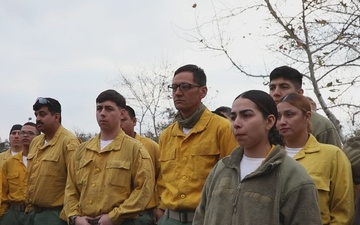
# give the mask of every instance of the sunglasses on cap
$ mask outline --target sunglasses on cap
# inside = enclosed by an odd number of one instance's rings
[[[48,105],[48,104],[53,107],[53,104],[47,99],[42,97],[38,97],[36,101],[40,103],[42,105]]]

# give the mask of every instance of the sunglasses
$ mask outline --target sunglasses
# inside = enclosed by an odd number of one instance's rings
[[[42,97],[38,97],[40,98],[37,98],[36,102],[38,102],[42,105],[49,105],[53,107],[53,104],[47,99]]]

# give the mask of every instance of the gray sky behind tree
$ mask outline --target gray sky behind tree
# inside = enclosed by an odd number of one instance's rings
[[[190,63],[200,65],[206,72],[212,98],[208,105],[211,110],[221,105],[231,106],[233,99],[242,92],[254,88],[266,91],[261,79],[250,79],[238,73],[225,57],[221,57],[215,52],[199,50],[199,46],[184,39],[187,28],[193,28],[198,15],[212,15],[211,2],[206,0],[196,1],[198,7],[192,8],[194,2],[189,0],[175,1],[162,0],[152,1],[116,1],[112,0],[100,1],[85,0],[75,1],[47,1],[43,0],[27,1],[0,1],[0,100],[1,104],[0,129],[0,138],[7,139],[12,124],[27,122],[29,117],[34,118],[32,106],[38,96],[57,98],[62,105],[63,125],[68,129],[94,133],[99,131],[95,116],[95,98],[101,91],[115,87],[112,83],[120,67],[123,73],[139,66],[154,65],[163,59],[168,60],[175,68]],[[262,67],[261,71],[271,71],[273,67],[263,68],[264,62],[270,57],[257,48],[256,40],[245,39],[238,52],[244,52],[239,59],[252,66],[252,70]],[[129,93],[125,93],[118,89],[126,98]],[[282,64],[275,64],[273,59],[274,67]]]

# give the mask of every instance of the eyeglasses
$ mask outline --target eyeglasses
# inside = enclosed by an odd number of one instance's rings
[[[187,91],[194,87],[201,87],[201,85],[195,84],[185,83],[181,83],[179,84],[174,84],[168,85],[168,89],[172,89],[173,93],[174,92],[178,89],[176,88],[180,88],[181,91]]]
[[[34,132],[30,131],[21,131],[20,134],[21,136],[25,136],[25,135],[29,136],[33,136],[36,134]]]
[[[51,102],[47,99],[42,97],[38,97],[36,101],[37,102],[38,102],[42,105],[47,105],[50,104],[48,105],[53,106]]]

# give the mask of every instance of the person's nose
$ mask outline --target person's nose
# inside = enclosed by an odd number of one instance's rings
[[[273,91],[272,93],[274,95],[272,96],[281,97],[281,92],[280,88],[276,87]]]
[[[183,92],[180,88],[180,86],[178,86],[174,91],[173,89],[173,94],[176,95],[182,95],[183,93]]]
[[[100,112],[100,116],[104,117],[106,115],[106,111],[105,108],[102,108]]]
[[[277,125],[280,126],[286,124],[286,121],[284,117],[283,116],[279,116],[277,120]]]
[[[242,124],[240,119],[238,118],[240,117],[236,117],[232,122],[232,125],[234,129],[238,129],[242,127]]]

